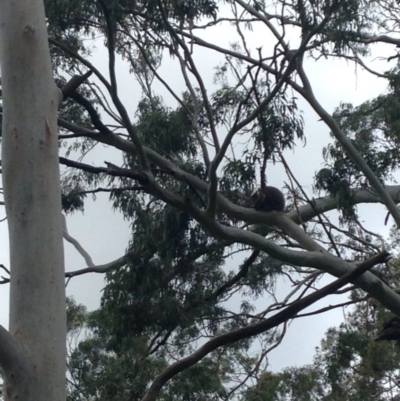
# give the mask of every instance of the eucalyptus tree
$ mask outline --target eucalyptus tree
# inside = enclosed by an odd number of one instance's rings
[[[219,2],[211,0],[83,1],[45,1],[32,0],[2,1],[1,52],[3,99],[3,155],[4,187],[11,246],[11,300],[10,331],[3,330],[0,357],[8,398],[64,400],[65,330],[61,208],[66,213],[84,209],[88,194],[110,193],[111,206],[120,211],[132,226],[132,236],[125,255],[110,263],[96,266],[78,243],[73,241],[86,260],[87,268],[64,273],[69,280],[88,273],[106,273],[107,282],[100,310],[82,318],[90,335],[69,355],[68,394],[73,399],[92,399],[229,398],[248,385],[265,366],[269,350],[278,345],[285,331],[272,330],[297,315],[299,311],[351,281],[360,290],[354,302],[370,297],[392,312],[400,314],[400,297],[393,287],[395,271],[391,266],[373,267],[388,261],[387,245],[380,235],[364,229],[357,212],[358,203],[383,203],[399,226],[399,186],[391,185],[399,163],[396,108],[397,92],[398,5],[389,1],[352,2],[340,0],[273,2],[234,0]],[[317,63],[321,57],[345,59],[388,81],[389,93],[363,106],[342,105],[331,115],[317,98],[304,61],[311,56]],[[316,188],[323,196],[312,200],[296,177],[284,152],[296,150],[307,138],[296,100],[301,95],[332,133],[333,142],[325,147],[326,166],[316,174]],[[286,213],[257,211],[252,208],[251,193],[270,182],[273,163],[281,165],[288,181],[284,191],[289,201]],[[273,298],[262,312],[250,300],[274,292],[276,279],[283,275],[293,281],[294,289],[283,299]],[[123,61],[138,84],[139,104],[124,103],[121,96],[126,83],[118,79],[118,64]],[[368,58],[372,44],[388,44],[388,71],[374,71]],[[120,164],[90,161],[91,150],[100,143],[120,152]],[[333,285],[305,295],[323,272],[341,278]],[[92,48],[103,40],[108,58],[107,74],[91,55]],[[56,120],[62,167],[69,173],[62,178],[61,201],[57,160]],[[241,252],[244,261],[228,272],[223,266],[231,255]],[[261,48],[250,44],[250,29],[260,31]],[[255,335],[261,342],[260,356],[255,359],[250,350]],[[238,312],[227,302],[240,293],[244,294]],[[325,213],[339,208],[339,224],[329,220]],[[163,75],[163,64],[171,63],[174,75]],[[211,66],[216,68],[213,84],[207,77]],[[159,87],[173,100],[166,105]],[[178,73],[185,87],[175,85]],[[222,62],[214,66],[210,60],[219,57]],[[205,66],[198,57],[208,58]],[[64,238],[72,239],[64,228]]]

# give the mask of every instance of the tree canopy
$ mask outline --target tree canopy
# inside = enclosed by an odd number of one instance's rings
[[[124,255],[112,262],[97,267],[78,243],[74,243],[85,258],[86,269],[65,272],[66,280],[78,280],[81,274],[104,273],[106,282],[99,310],[90,312],[70,299],[68,303],[68,363],[67,386],[69,400],[211,400],[240,398],[244,400],[395,400],[397,396],[398,350],[391,344],[372,342],[377,328],[390,313],[400,315],[400,302],[397,261],[389,262],[389,251],[395,256],[398,239],[400,188],[396,183],[399,163],[399,86],[400,8],[396,2],[347,0],[246,1],[242,0],[148,0],[74,1],[44,1],[53,73],[63,98],[58,114],[62,209],[66,215],[82,211],[92,195],[109,194],[110,206],[130,223],[131,238]],[[312,365],[276,373],[268,371],[268,353],[280,344],[289,322],[305,308],[330,293],[350,295],[346,302],[329,308],[356,304],[346,323],[329,331]],[[387,91],[361,104],[340,103],[332,113],[318,97],[308,67],[314,62],[324,75],[324,61],[348,63],[387,83]],[[288,155],[316,140],[316,134],[307,130],[298,100],[305,101],[332,135],[320,154],[308,157],[315,174],[305,184],[299,177],[300,164],[289,160]],[[256,211],[250,196],[265,185],[279,186],[286,198],[285,213]],[[395,225],[389,238],[383,238],[379,227],[368,229],[358,205],[383,203]],[[372,53],[385,44],[386,70],[375,66]],[[92,157],[99,144],[106,147],[101,156],[118,151],[118,163]],[[128,71],[137,91],[130,100],[120,71]],[[286,278],[293,287],[283,296],[276,294],[277,283]],[[333,286],[320,288],[320,279],[325,273],[340,279]],[[107,55],[106,63],[93,54],[104,45]]]

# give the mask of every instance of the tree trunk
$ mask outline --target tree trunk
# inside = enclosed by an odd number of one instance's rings
[[[2,165],[3,169],[3,182],[10,240],[11,290],[10,299],[10,333],[21,347],[22,358],[26,369],[25,373],[11,371],[0,352],[0,363],[5,373],[7,399],[25,401],[66,401],[65,381],[66,359],[66,324],[63,245],[58,153],[57,124],[58,90],[53,80],[48,44],[43,0],[0,0],[0,53],[3,95]]]

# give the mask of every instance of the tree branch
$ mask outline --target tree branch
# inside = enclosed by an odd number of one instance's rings
[[[271,225],[275,224],[270,213],[259,212],[251,209],[235,205],[218,192],[217,196],[218,208],[230,217],[255,224],[264,224]],[[174,163],[148,148],[144,146],[144,150],[147,154],[149,160],[164,170],[169,172],[173,177],[181,182],[190,183],[195,189],[206,195],[208,188],[207,183],[195,176],[177,167]],[[62,119],[59,119],[60,126],[84,136],[94,138],[100,142],[114,147],[125,152],[131,153],[136,151],[134,144],[113,133],[103,137],[96,132],[70,123]],[[306,222],[310,220],[319,213],[323,213],[337,208],[337,201],[334,197],[326,196],[317,199],[313,199],[314,206],[306,205],[299,207],[298,211],[294,210],[286,214],[296,223]],[[368,189],[357,188],[351,191],[351,196],[350,201],[353,204],[368,203],[383,203],[381,198]],[[386,186],[386,190],[395,203],[400,203],[400,185]]]
[[[304,86],[304,88],[296,88],[299,92],[308,102],[320,117],[327,125],[331,130],[336,139],[338,140],[347,154],[354,163],[364,174],[370,183],[370,184],[375,190],[392,215],[396,222],[398,227],[400,228],[400,212],[395,203],[385,189],[385,188],[375,174],[355,147],[342,131],[335,120],[322,106],[318,101],[315,96],[310,83],[306,75],[302,66],[299,66],[298,71]]]
[[[140,172],[136,172],[130,169],[122,168],[116,166],[109,163],[108,164],[109,167],[96,167],[83,163],[60,157],[59,159],[61,164],[89,172],[93,174],[100,174],[105,173],[112,176],[121,177],[125,177],[133,179],[139,181],[142,185],[146,185],[149,182],[147,174]]]
[[[272,317],[263,321],[223,334],[209,341],[198,350],[189,356],[178,361],[168,367],[156,378],[141,401],[155,401],[163,385],[177,374],[193,365],[217,348],[257,335],[269,330],[294,317],[297,313],[321,299],[337,290],[349,282],[353,281],[375,265],[387,261],[390,256],[389,252],[383,252],[362,263],[357,267],[334,282],[297,301]]]
[[[65,214],[62,214],[63,224],[63,235],[64,239],[74,245],[74,246],[84,259],[86,263],[89,267],[94,267],[94,264],[91,257],[75,238],[71,237],[68,232],[66,223],[66,219],[64,215]]]
[[[6,399],[10,400],[20,398],[18,399],[23,399],[23,392],[28,390],[28,384],[30,377],[30,369],[27,356],[18,342],[3,326],[0,326],[0,364],[5,380],[5,391]],[[18,391],[16,395],[14,392]]]

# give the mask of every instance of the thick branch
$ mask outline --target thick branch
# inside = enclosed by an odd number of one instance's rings
[[[334,292],[346,284],[352,281],[377,264],[385,262],[390,255],[388,252],[383,252],[366,261],[334,282],[319,290],[299,300],[267,320],[244,327],[221,335],[209,341],[198,350],[189,356],[178,361],[166,368],[154,381],[147,392],[142,401],[155,401],[164,384],[174,376],[198,362],[208,354],[218,348],[265,332],[292,318],[299,312],[317,301]]]
[[[353,268],[351,264],[325,251],[316,243],[310,238],[294,223],[286,216],[279,213],[269,213],[274,220],[274,225],[284,227],[287,233],[290,229],[289,235],[298,232],[308,240],[307,244],[315,250],[311,252],[300,252],[284,248],[255,233],[236,228],[223,225],[210,218],[206,213],[198,209],[181,197],[164,190],[151,186],[150,191],[160,199],[173,206],[184,210],[193,217],[206,229],[214,236],[229,241],[246,244],[263,251],[274,258],[293,265],[310,267],[327,272],[335,276],[339,277],[346,273]],[[400,296],[392,290],[373,274],[368,272],[354,282],[358,286],[395,313],[400,315]]]
[[[148,148],[144,147],[149,160],[172,175],[181,182],[188,183],[201,193],[206,194],[208,189],[208,184],[197,177],[177,167],[174,163]],[[257,211],[239,206],[232,203],[222,195],[218,193],[217,197],[218,209],[226,213],[229,217],[245,221],[249,223],[257,223],[270,225],[274,223],[270,213],[257,212]],[[59,118],[59,125],[71,131],[97,140],[102,143],[110,145],[122,151],[131,153],[136,151],[134,145],[130,142],[112,133],[106,136],[100,135],[94,131],[72,124]],[[287,214],[292,220],[298,223],[308,221],[320,213],[335,209],[337,206],[337,200],[330,196],[314,199],[314,208],[310,205],[305,205]],[[366,190],[361,188],[357,188],[351,191],[351,198],[348,200],[353,204],[382,202],[380,198],[370,190]],[[384,187],[395,203],[400,203],[400,186],[399,185]]]
[[[28,358],[14,337],[2,326],[0,326],[0,363],[1,369],[4,375],[5,383],[5,392],[10,400],[13,399],[13,395],[22,396],[24,391],[28,391],[27,385],[29,380],[29,375]],[[22,391],[15,393],[16,389],[22,389]]]

